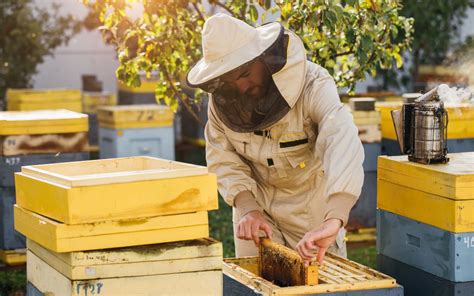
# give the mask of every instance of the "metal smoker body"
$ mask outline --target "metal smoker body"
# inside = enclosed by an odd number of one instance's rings
[[[426,164],[435,163],[446,163],[450,160],[447,157],[447,135],[448,115],[444,107],[444,103],[440,100],[437,91],[437,87],[416,99],[414,103],[405,103],[401,110],[392,111],[392,115],[398,140],[402,153],[407,154],[410,161]]]

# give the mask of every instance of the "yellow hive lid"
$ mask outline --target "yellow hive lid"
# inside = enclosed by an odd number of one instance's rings
[[[68,133],[83,132],[88,131],[88,115],[67,110],[39,110],[37,111],[10,111],[0,112],[0,135],[17,135],[40,134],[47,134]]]
[[[78,89],[8,89],[6,94],[7,102],[26,103],[31,103],[54,102],[60,102],[81,101],[81,91]]]
[[[474,199],[474,152],[467,152],[463,153],[458,153],[448,154],[450,161],[446,164],[436,164],[426,165],[408,161],[407,155],[401,156],[380,156],[378,159],[378,179],[387,181],[396,184],[415,189],[438,195],[451,199]]]
[[[118,128],[138,128],[155,127],[172,126],[174,115],[173,111],[167,106],[149,104],[151,105],[131,105],[109,106],[100,107],[98,110],[98,119],[101,127]]]

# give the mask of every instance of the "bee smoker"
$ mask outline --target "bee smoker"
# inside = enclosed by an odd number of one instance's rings
[[[424,164],[441,163],[446,163],[450,160],[447,157],[447,135],[448,115],[444,107],[444,103],[440,100],[436,87],[425,94],[416,99],[413,103],[404,103],[401,110],[396,110],[391,112],[399,145],[403,154],[408,154],[408,159],[411,161]]]

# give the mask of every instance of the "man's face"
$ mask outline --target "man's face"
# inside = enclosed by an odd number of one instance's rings
[[[237,91],[242,95],[248,96],[252,98],[259,98],[265,95],[268,89],[270,78],[271,80],[271,75],[264,64],[264,63],[257,59],[256,61],[246,66],[237,69],[227,74],[222,77],[222,81],[228,85],[231,88]]]

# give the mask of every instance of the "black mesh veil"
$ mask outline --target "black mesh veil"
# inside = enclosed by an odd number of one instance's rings
[[[221,76],[199,86],[199,87],[208,92],[212,93],[211,103],[216,111],[217,115],[224,123],[227,127],[236,132],[252,132],[258,130],[263,130],[274,124],[289,112],[290,107],[279,91],[273,80],[271,78],[265,96],[257,99],[241,94],[234,90],[228,89],[220,79]],[[287,52],[289,35],[284,34],[284,29],[282,26],[279,35],[275,42],[257,58],[239,67],[245,66],[258,59],[263,62],[270,75],[278,72],[285,66],[287,59]]]

